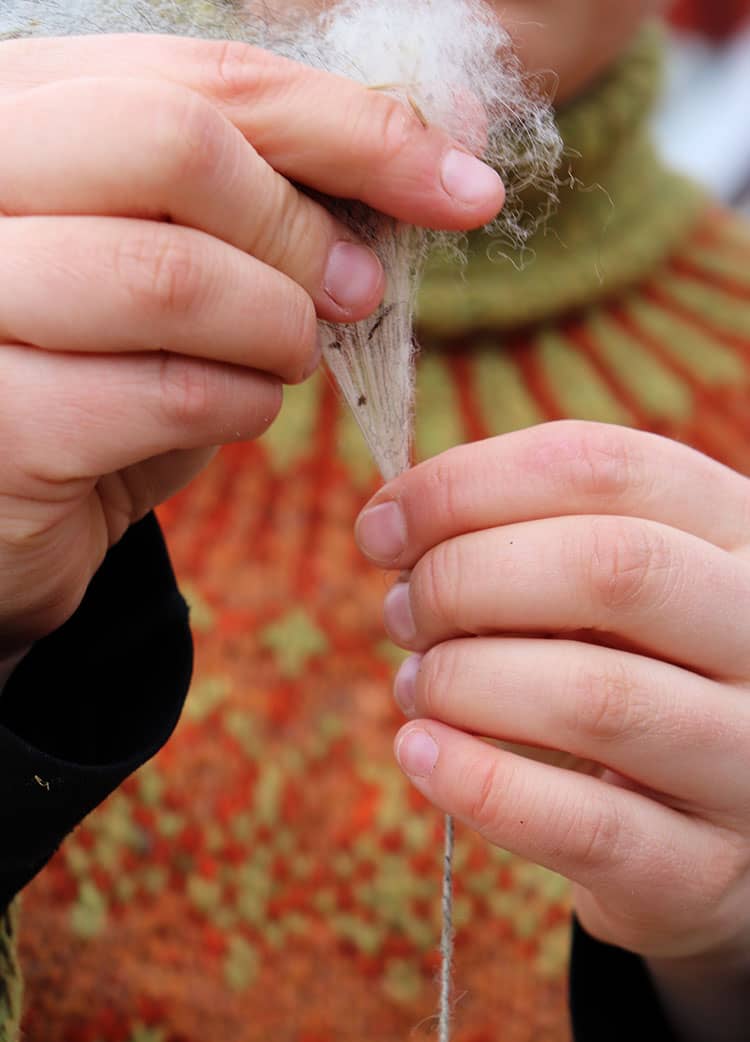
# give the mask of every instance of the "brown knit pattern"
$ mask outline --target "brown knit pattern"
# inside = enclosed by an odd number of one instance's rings
[[[388,693],[396,652],[383,638],[380,613],[387,578],[361,560],[351,536],[354,517],[378,482],[357,430],[325,378],[291,390],[283,417],[260,443],[227,447],[207,473],[161,511],[177,570],[192,601],[198,670],[184,717],[168,747],[85,822],[27,891],[21,943],[27,990],[26,1040],[41,1042],[402,1042],[433,1035],[439,926],[440,818],[407,784],[392,761],[391,742],[399,720]],[[654,430],[692,444],[744,472],[750,472],[750,237],[730,217],[711,211],[682,247],[646,283],[581,315],[571,315],[509,338],[490,333],[426,345],[419,372],[418,453],[424,457],[464,441],[563,416],[608,421]],[[570,905],[565,881],[459,831],[456,854],[456,1042],[563,1042],[569,1037],[565,997]]]

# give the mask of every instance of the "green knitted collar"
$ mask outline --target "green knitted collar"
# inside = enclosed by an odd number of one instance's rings
[[[530,243],[530,260],[520,272],[506,259],[489,260],[493,242],[482,232],[471,235],[467,267],[440,258],[430,262],[420,293],[419,323],[422,334],[453,337],[476,329],[508,329],[540,321],[598,301],[641,279],[677,244],[705,205],[705,197],[693,184],[665,169],[656,155],[650,139],[649,118],[661,81],[662,55],[661,31],[651,25],[598,85],[559,114],[559,124],[568,152],[572,180],[561,187],[559,211]]]

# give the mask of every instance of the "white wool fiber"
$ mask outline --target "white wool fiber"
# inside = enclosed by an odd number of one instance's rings
[[[485,159],[501,173],[506,187],[506,206],[490,228],[496,246],[520,249],[553,206],[562,147],[550,106],[525,74],[513,52],[510,38],[485,0],[346,0],[314,18],[287,14],[277,48],[285,55],[391,93],[414,110],[414,117],[444,130],[468,151]],[[460,242],[462,237],[429,232],[377,215],[360,205],[335,204],[330,207],[374,248],[384,265],[388,280],[383,305],[371,319],[347,327],[321,323],[325,360],[355,415],[384,479],[391,479],[410,465],[414,391],[414,353],[413,328],[417,289],[425,257],[431,247]],[[528,211],[525,200],[528,188],[536,188],[536,208]]]

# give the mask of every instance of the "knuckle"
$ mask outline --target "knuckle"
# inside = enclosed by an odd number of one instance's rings
[[[413,128],[411,118],[404,105],[396,99],[370,91],[360,104],[360,108],[354,116],[351,137],[352,153],[360,157],[362,174],[362,184],[359,191],[375,177],[379,176],[384,168],[396,162],[408,146]]]
[[[678,572],[677,563],[662,533],[654,526],[642,522],[616,518],[599,518],[592,523],[590,544],[583,549],[587,562],[589,586],[597,603],[610,612],[639,608],[647,605],[651,608],[662,607],[672,595]]]
[[[422,660],[418,677],[418,704],[420,713],[432,719],[443,720],[450,718],[450,709],[451,693],[456,693],[460,667],[459,662],[460,656],[450,641],[427,650]]]
[[[379,148],[379,153],[384,160],[389,163],[397,159],[404,150],[410,138],[414,125],[411,117],[402,103],[394,98],[382,97],[377,121]]]
[[[618,660],[613,660],[605,670],[583,668],[577,680],[574,700],[575,710],[572,725],[575,733],[597,743],[607,743],[633,737],[643,730],[643,715],[638,706],[638,694],[627,666]]]
[[[168,121],[161,152],[165,157],[166,168],[165,172],[172,185],[216,176],[224,167],[226,159],[236,142],[235,136],[217,110],[197,94],[182,91],[174,93],[168,107]]]
[[[147,231],[140,232],[138,237],[130,237],[120,245],[116,261],[117,274],[129,293],[136,308],[144,308],[148,313],[187,315],[194,311],[201,298],[201,273],[192,247],[187,238],[168,226],[156,224]]]
[[[460,589],[461,566],[459,549],[456,540],[448,540],[431,549],[418,565],[412,576],[412,587],[419,614],[431,616],[438,624],[451,628],[456,625],[461,598]]]
[[[472,794],[467,811],[469,819],[476,830],[484,838],[490,840],[504,833],[504,817],[502,811],[502,801],[498,796],[508,788],[507,778],[503,778],[499,760],[493,758],[475,768],[475,776],[472,780],[471,790]]]
[[[264,179],[264,189],[261,202],[262,214],[258,213],[247,246],[249,252],[277,270],[295,274],[299,265],[295,261],[296,255],[321,246],[320,237],[311,226],[309,209],[300,193],[283,177],[267,169],[272,175]]]
[[[606,868],[618,859],[621,847],[622,823],[615,801],[606,796],[600,796],[596,801],[588,805],[578,814],[571,816],[561,839],[561,849],[570,852],[577,865],[588,871]]]
[[[426,475],[425,499],[434,506],[435,512],[444,520],[446,529],[453,532],[465,511],[462,505],[462,496],[463,484],[456,463],[459,462],[450,451],[432,460]],[[462,477],[466,477],[465,469]]]
[[[159,386],[161,411],[168,424],[180,428],[195,428],[205,424],[211,418],[216,394],[211,366],[200,360],[187,358],[177,355],[165,354],[160,361]]]
[[[271,64],[271,56],[248,44],[235,40],[227,40],[214,43],[211,49],[210,79],[215,92],[224,99],[230,101],[242,98],[257,87],[258,75],[266,65]]]
[[[548,431],[555,450],[563,456],[560,472],[569,488],[576,496],[607,503],[616,502],[643,485],[645,472],[644,461],[632,432],[619,427],[578,421],[561,421],[548,426]]]

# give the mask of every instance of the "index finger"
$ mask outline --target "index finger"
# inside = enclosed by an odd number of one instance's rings
[[[375,495],[357,520],[357,536],[360,547],[369,558],[384,567],[411,568],[430,548],[460,534],[522,522],[574,515],[615,515],[659,522],[731,551],[750,544],[750,480],[691,448],[657,435],[611,425],[562,420],[456,448],[423,463],[389,483]]]
[[[494,170],[460,148],[443,131],[425,126],[409,108],[391,97],[342,77],[310,68],[237,41],[211,41],[176,37],[135,34],[11,40],[4,43],[0,93],[83,76],[133,77],[171,81],[202,94],[233,122],[271,166],[288,178],[334,197],[357,199],[402,221],[447,230],[463,230],[483,226],[497,214],[505,200],[502,182]]]

